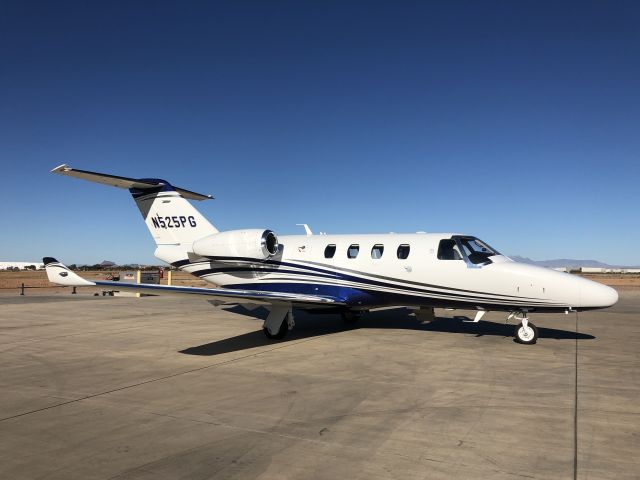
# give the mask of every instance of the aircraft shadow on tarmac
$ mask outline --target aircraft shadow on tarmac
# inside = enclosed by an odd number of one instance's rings
[[[416,318],[408,309],[397,309],[370,313],[364,316],[355,324],[345,324],[338,314],[311,315],[296,311],[296,327],[282,340],[268,340],[261,329],[221,340],[185,349],[178,352],[189,355],[212,356],[264,346],[283,344],[288,342],[359,329],[404,329],[418,331],[487,336],[512,337],[515,329],[514,324],[486,321],[475,323],[464,321],[465,317],[436,317],[433,321],[424,322]],[[596,338],[592,335],[573,331],[541,327],[538,327],[540,339],[573,340],[590,340]],[[238,306],[225,309],[228,311],[252,317],[261,322],[265,319],[268,312],[263,308],[250,311]]]

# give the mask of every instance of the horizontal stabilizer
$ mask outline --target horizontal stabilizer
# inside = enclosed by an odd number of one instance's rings
[[[71,168],[67,164],[63,164],[50,171],[50,172],[73,177],[120,188],[128,189],[151,190],[166,186],[179,193],[182,197],[193,200],[202,200],[213,199],[213,196],[201,194],[184,189],[172,186],[166,181],[158,179],[137,179],[106,174]]]

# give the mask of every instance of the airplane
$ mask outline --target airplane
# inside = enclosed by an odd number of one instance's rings
[[[200,295],[214,300],[218,304],[239,304],[253,307],[265,306],[270,310],[262,328],[268,339],[281,339],[295,326],[294,309],[341,314],[345,322],[356,322],[366,311],[392,307],[414,308],[421,317],[433,319],[434,308],[474,310],[476,324],[489,311],[505,312],[516,319],[515,341],[522,344],[535,344],[538,338],[538,329],[529,319],[529,314],[547,312],[565,313],[611,307],[618,301],[616,289],[573,275],[514,261],[474,236],[456,233],[366,234],[350,235],[314,234],[305,223],[305,235],[278,236],[267,228],[219,231],[189,202],[214,198],[175,186],[165,180],[153,178],[136,179],[76,169],[64,164],[52,169],[55,173],[129,190],[156,244],[155,257],[176,268],[187,272],[212,284],[211,288],[126,283],[114,281],[90,281],[82,278],[52,257],[43,258],[49,280],[57,284],[71,286],[102,286],[117,290],[139,292],[158,295]]]

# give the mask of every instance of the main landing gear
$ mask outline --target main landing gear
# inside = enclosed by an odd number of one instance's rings
[[[266,337],[270,339],[283,339],[289,330],[293,329],[295,323],[293,315],[293,310],[291,305],[274,305],[271,309],[269,314],[263,325],[263,331]]]
[[[353,311],[349,310],[341,313],[341,316],[343,321],[348,324],[354,324],[358,322],[362,316],[362,312],[358,311]]]
[[[279,328],[275,334],[272,334],[267,327],[263,327],[263,331],[265,335],[268,339],[283,339],[286,335],[289,329],[288,324],[288,323],[285,319],[281,324]]]
[[[292,305],[287,304],[280,304],[271,306],[269,314],[263,325],[263,332],[268,339],[277,340],[283,339],[289,330],[292,330],[295,324]],[[343,321],[348,324],[356,324],[364,312],[355,310],[346,310],[341,313]]]
[[[526,312],[512,312],[507,319],[514,318],[520,320],[520,324],[516,325],[514,335],[516,342],[529,345],[531,344],[535,344],[538,338],[538,329],[533,323],[529,321]]]

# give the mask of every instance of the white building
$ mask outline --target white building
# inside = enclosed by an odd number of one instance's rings
[[[640,273],[640,268],[619,268],[585,267],[581,267],[581,273],[612,273],[627,274]]]
[[[0,261],[0,270],[6,270],[10,268],[18,268],[22,270],[29,266],[33,265],[38,269],[44,269],[44,265],[41,261],[37,262],[8,262]]]
[[[605,269],[601,267],[581,267],[580,269],[581,273],[604,273],[605,271]]]

